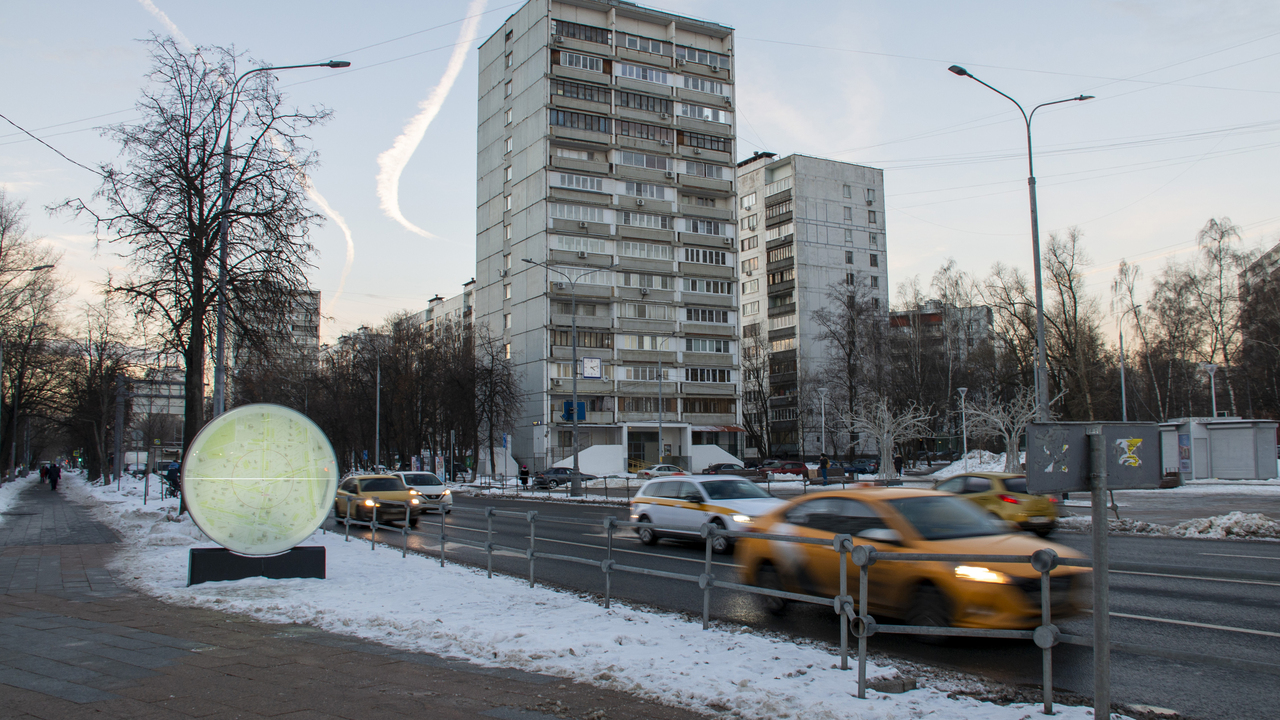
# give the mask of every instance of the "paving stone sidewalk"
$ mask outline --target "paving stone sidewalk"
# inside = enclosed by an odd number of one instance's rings
[[[405,651],[304,626],[268,624],[225,613],[166,604],[127,589],[106,567],[119,540],[110,529],[92,520],[84,510],[39,483],[21,494],[0,528],[0,718],[78,719],[285,718],[292,720],[412,718],[526,720],[569,718],[581,720],[694,720],[702,715],[551,676],[476,666],[461,660]]]

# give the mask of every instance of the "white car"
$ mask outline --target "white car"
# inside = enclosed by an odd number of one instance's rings
[[[424,471],[404,471],[392,473],[401,478],[411,491],[416,492],[421,500],[422,511],[434,510],[447,514],[452,510],[452,494],[443,481],[433,473]]]
[[[731,531],[747,531],[753,527],[755,519],[787,503],[770,495],[749,479],[735,476],[717,475],[711,476],[668,477],[647,481],[630,502],[630,517],[632,521],[656,526],[637,528],[638,537],[644,545],[655,545],[660,537],[699,539],[699,527],[706,522]],[[713,542],[713,551],[722,554],[732,551],[732,539],[718,536]]]
[[[637,475],[641,478],[648,479],[672,475],[681,475],[688,474],[685,470],[677,466],[668,464],[656,464],[641,470]]]

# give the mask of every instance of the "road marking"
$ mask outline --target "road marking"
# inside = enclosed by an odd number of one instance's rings
[[[1280,638],[1280,632],[1276,632],[1194,622],[1114,612],[1109,612],[1110,617],[1116,617],[1195,627],[1264,636]],[[1091,614],[1091,610],[1084,611]]]
[[[1201,580],[1205,581],[1268,586],[1280,587],[1280,583],[1263,581],[1216,578],[1198,576],[1178,575],[1132,571],[1125,571],[1111,570],[1110,573],[1160,577],[1176,579]]]
[[[1224,557],[1229,557],[1253,559],[1262,559],[1267,560],[1280,561],[1280,557],[1264,556],[1260,556],[1237,554],[1215,553],[1199,553],[1200,555]]]

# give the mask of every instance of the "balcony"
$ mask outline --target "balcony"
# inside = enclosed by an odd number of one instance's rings
[[[782,316],[796,313],[796,303],[792,302],[768,308],[768,316],[771,317]]]
[[[613,138],[612,134],[555,125],[551,125],[548,132],[552,137],[561,139],[605,145],[611,144]]]
[[[731,223],[735,222],[734,210],[727,208],[724,209],[682,204],[680,206],[680,212],[685,215],[698,216],[727,222]]]
[[[794,176],[790,176],[765,185],[764,194],[766,198],[770,197],[786,190],[790,190],[793,186]]]

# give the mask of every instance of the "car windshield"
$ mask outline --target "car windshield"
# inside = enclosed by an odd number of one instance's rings
[[[416,473],[405,473],[403,476],[407,485],[414,486],[439,486],[444,484],[434,473],[420,472]]]
[[[1004,479],[1004,485],[1007,491],[1015,493],[1028,494],[1027,479],[1024,477],[1013,477]]]
[[[1004,534],[1011,532],[1006,524],[991,516],[977,504],[961,498],[952,496],[919,496],[891,499],[887,501],[927,540],[938,540]]]
[[[404,491],[407,489],[404,483],[397,477],[376,477],[366,479],[361,482],[361,491],[366,493],[371,492],[387,492]]]
[[[727,479],[702,482],[701,485],[707,496],[712,500],[763,498],[771,497],[768,493],[762,490],[755,484],[747,480],[737,479]]]

